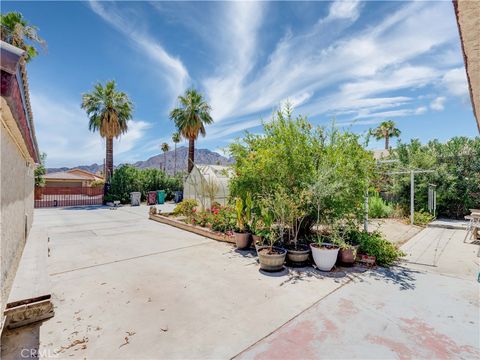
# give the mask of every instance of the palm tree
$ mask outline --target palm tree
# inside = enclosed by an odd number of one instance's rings
[[[205,126],[214,122],[210,114],[211,108],[204,99],[202,94],[193,89],[188,89],[183,96],[178,96],[178,107],[172,110],[170,114],[170,117],[174,122],[181,136],[189,140],[188,161],[188,172],[192,171],[194,163],[194,144],[200,133],[204,137],[206,134]]]
[[[107,81],[104,87],[100,82],[94,86],[93,92],[82,95],[82,102],[81,107],[86,110],[89,120],[89,129],[94,132],[99,130],[101,137],[106,138],[106,182],[108,182],[113,173],[113,137],[117,138],[122,134],[126,133],[128,129],[127,123],[132,117],[133,105],[126,93],[117,90],[115,81]]]
[[[26,51],[24,60],[29,61],[39,53],[34,46],[27,44],[26,40],[38,44],[45,49],[46,45],[46,42],[38,36],[38,28],[28,24],[28,22],[24,19],[22,14],[18,12],[10,12],[6,14],[0,14],[0,19],[1,29],[0,36],[1,40]]]
[[[371,130],[370,133],[378,140],[385,139],[385,149],[389,150],[389,139],[393,137],[399,137],[401,133],[399,129],[394,126],[396,126],[395,122],[394,122],[390,120],[389,121],[385,121],[380,124],[377,128]]]
[[[172,134],[172,140],[174,143],[174,175],[176,175],[176,155],[177,143],[181,142],[180,141],[180,134],[177,132],[176,132]]]
[[[169,147],[168,143],[164,142],[161,146],[161,150],[163,151],[164,155],[164,170],[166,173],[166,152],[168,152],[170,148]]]

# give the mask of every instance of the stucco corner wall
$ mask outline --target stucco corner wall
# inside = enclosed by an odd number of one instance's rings
[[[17,144],[11,136],[11,132],[7,130],[2,122],[0,126],[0,309],[1,313],[0,322],[3,322],[3,313],[26,241],[33,219],[34,193],[34,164],[23,156]]]

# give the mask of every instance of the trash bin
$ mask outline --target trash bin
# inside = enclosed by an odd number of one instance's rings
[[[157,196],[156,191],[149,191],[147,195],[147,204],[149,205],[153,205],[157,204]]]
[[[164,204],[165,200],[165,198],[166,194],[164,190],[157,190],[157,203],[160,204]]]
[[[131,201],[131,205],[134,206],[139,206],[141,201],[141,193],[139,192],[131,192],[130,195]]]
[[[175,193],[174,202],[177,203],[181,202],[183,199],[183,192],[181,191],[175,191]]]

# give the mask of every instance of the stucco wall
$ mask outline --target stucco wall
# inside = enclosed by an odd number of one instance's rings
[[[34,192],[34,167],[22,155],[18,147],[2,123],[0,127],[0,229],[0,302],[2,314],[5,306],[26,240],[33,218]]]

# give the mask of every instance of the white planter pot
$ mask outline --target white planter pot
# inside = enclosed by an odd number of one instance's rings
[[[339,250],[339,246],[333,249],[323,249],[310,245],[314,261],[318,269],[322,271],[329,271],[332,269],[336,262]],[[319,245],[333,245],[329,244],[323,243]]]

